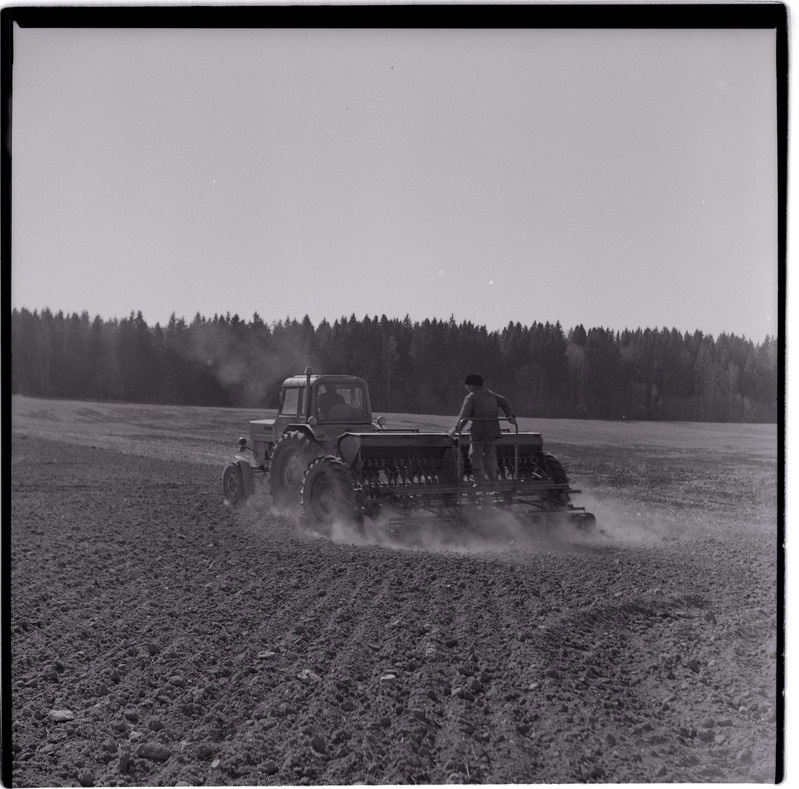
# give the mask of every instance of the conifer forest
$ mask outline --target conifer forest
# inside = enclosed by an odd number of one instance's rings
[[[173,315],[166,325],[148,325],[140,311],[120,319],[14,308],[11,317],[12,393],[35,397],[190,405],[275,408],[282,379],[311,366],[316,373],[345,373],[364,377],[369,382],[373,411],[437,414],[456,413],[464,395],[463,378],[472,371],[482,374],[488,387],[509,397],[517,415],[527,417],[738,422],[777,422],[780,351],[775,337],[758,342],[731,334],[682,333],[674,328],[613,330],[579,325],[565,331],[559,322],[508,323],[501,331],[453,320],[349,316],[313,324],[309,318],[266,320],[256,312],[248,322],[237,315],[196,316],[189,322]]]

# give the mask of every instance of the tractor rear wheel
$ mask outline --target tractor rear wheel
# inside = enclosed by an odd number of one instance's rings
[[[552,482],[559,484],[568,484],[568,477],[561,463],[552,455],[545,452],[543,455],[545,467]],[[570,497],[568,492],[564,490],[559,490],[551,492],[550,497],[559,504],[568,504]]]
[[[305,525],[322,534],[329,535],[334,524],[339,523],[351,525],[357,522],[358,517],[354,478],[351,469],[345,462],[334,456],[322,456],[312,461],[305,474],[302,487],[302,519]]]
[[[287,431],[277,443],[272,455],[270,465],[270,492],[275,506],[281,509],[294,509],[299,505],[301,488],[304,474],[310,462],[315,458],[322,454],[321,448],[304,434],[298,431]]]
[[[226,505],[234,509],[240,507],[245,501],[247,497],[244,488],[243,474],[237,462],[229,462],[223,472],[222,483],[224,500]]]

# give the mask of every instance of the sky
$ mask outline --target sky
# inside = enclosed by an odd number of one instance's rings
[[[343,315],[457,319],[497,329],[512,321],[623,328],[667,328],[761,339],[778,333],[776,31],[751,29],[392,29],[14,29],[12,160],[12,306],[122,318],[140,309],[148,323],[219,314],[333,321]]]

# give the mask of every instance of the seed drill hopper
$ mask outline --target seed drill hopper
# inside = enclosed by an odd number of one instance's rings
[[[587,527],[595,522],[594,516],[571,503],[572,489],[561,463],[543,448],[542,434],[505,429],[497,442],[497,481],[488,486],[476,486],[469,460],[470,435],[387,429],[383,417],[373,421],[366,381],[352,376],[314,375],[309,367],[304,374],[287,379],[282,386],[280,410],[275,418],[250,421],[250,436],[239,438],[239,453],[223,472],[223,493],[228,504],[237,506],[254,493],[256,476],[268,481],[274,505],[283,510],[299,510],[302,520],[313,529],[327,534],[335,523],[350,523],[365,528],[367,521],[412,522],[446,520],[463,521],[487,508],[507,510],[534,521],[558,514]]]

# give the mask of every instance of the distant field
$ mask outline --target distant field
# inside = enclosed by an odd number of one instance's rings
[[[275,410],[267,410],[47,400],[16,396],[13,400],[13,427],[45,433],[49,429],[78,436],[129,437],[134,434],[219,440],[224,445],[234,445],[237,433],[246,432],[248,420],[275,416]],[[693,450],[709,449],[729,456],[776,461],[777,445],[777,430],[774,424],[738,424],[580,420],[519,418],[519,430],[541,432],[547,443],[572,447],[615,447],[623,449],[681,453]],[[451,429],[455,415],[385,414],[389,427],[404,427],[438,431]]]

